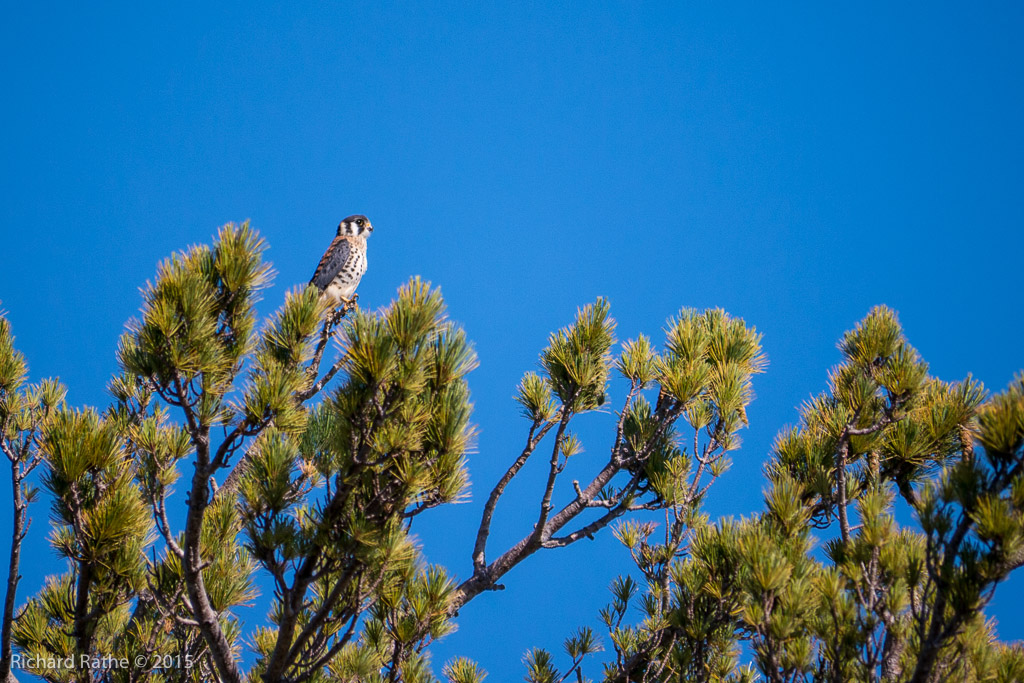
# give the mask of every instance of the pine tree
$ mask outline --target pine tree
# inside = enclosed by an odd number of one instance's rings
[[[617,531],[648,583],[640,605],[646,619],[637,626],[620,626],[639,588],[626,576],[613,585],[614,602],[603,614],[617,658],[605,671],[608,681],[753,680],[754,670],[737,666],[741,642],[751,649],[756,670],[769,681],[1024,681],[1024,648],[997,643],[981,613],[997,585],[1024,560],[1024,375],[1017,378],[1007,390],[990,398],[973,378],[950,384],[928,376],[926,364],[907,342],[892,311],[878,307],[840,342],[844,361],[830,373],[829,389],[803,407],[800,426],[780,433],[766,471],[765,512],[753,518],[690,525],[688,545],[647,544],[653,529],[627,525]],[[920,527],[900,528],[893,515],[898,494],[917,517]],[[815,551],[815,529],[832,536],[821,553]],[[670,572],[652,571],[651,557],[664,557]]]
[[[63,408],[65,390],[57,381],[48,380],[34,386],[25,386],[27,367],[24,357],[14,347],[14,341],[9,322],[0,314],[0,447],[9,462],[11,470],[11,497],[13,516],[9,569],[5,595],[2,628],[0,639],[0,680],[7,681],[12,680],[12,642],[15,624],[14,617],[17,588],[20,579],[22,544],[28,532],[29,521],[28,506],[36,498],[37,490],[26,481],[44,458],[40,448],[42,427],[56,410]]]
[[[63,386],[51,379],[32,386],[6,320],[0,316],[0,446],[11,464],[14,523],[3,623],[0,677],[10,676],[14,652],[40,664],[24,670],[50,681],[436,682],[429,645],[453,630],[459,612],[528,558],[604,533],[615,534],[633,568],[611,583],[612,602],[598,615],[606,636],[585,625],[564,641],[564,660],[539,647],[525,654],[526,681],[582,681],[591,669],[608,681],[937,681],[1024,680],[1024,650],[998,642],[981,612],[999,583],[1024,562],[1024,374],[994,397],[970,377],[953,384],[933,378],[888,308],[873,309],[839,344],[843,359],[830,375],[827,390],[803,407],[798,427],[781,432],[766,465],[765,510],[752,518],[711,520],[701,507],[712,486],[728,469],[746,423],[754,377],[767,366],[757,330],[719,310],[684,310],[668,321],[660,348],[645,334],[618,346],[608,301],[583,305],[572,324],[554,333],[516,392],[526,422],[523,448],[486,498],[468,576],[459,581],[443,567],[425,564],[411,534],[422,512],[467,496],[466,454],[474,440],[468,379],[477,358],[463,330],[449,319],[439,290],[413,277],[382,310],[328,309],[315,288],[294,288],[274,315],[260,325],[255,304],[272,279],[263,241],[248,224],[226,225],[211,246],[196,246],[162,262],[117,350],[120,372],[108,385],[111,402],[104,410],[66,406]],[[29,479],[42,485],[50,502],[53,546],[67,567],[16,610],[21,551],[36,490]],[[507,486],[538,456],[548,473],[519,541],[489,556],[490,529]],[[596,475],[582,482],[570,478],[583,447],[573,421],[615,404],[607,418],[609,448]],[[256,600],[260,576],[273,586],[265,626],[245,631],[236,610]],[[487,672],[459,657],[441,666],[440,675],[450,683],[478,683]],[[131,661],[128,667],[78,665],[105,656]],[[916,525],[897,524],[898,505],[914,514]],[[624,395],[612,397],[614,374],[624,379]],[[242,670],[243,648],[255,663]]]

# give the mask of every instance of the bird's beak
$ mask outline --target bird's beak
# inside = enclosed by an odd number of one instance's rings
[[[369,221],[366,226],[368,233],[372,233],[374,228],[373,227],[371,223],[370,225]]]

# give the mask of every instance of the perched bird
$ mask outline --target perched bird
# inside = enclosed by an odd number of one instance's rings
[[[336,305],[347,305],[351,303],[356,289],[367,268],[367,237],[374,230],[368,218],[362,215],[351,215],[339,224],[336,236],[323,256],[309,284],[315,285],[326,297],[334,300]]]

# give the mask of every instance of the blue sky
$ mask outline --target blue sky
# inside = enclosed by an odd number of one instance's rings
[[[376,226],[359,302],[380,306],[414,273],[441,286],[452,313],[476,343],[482,366],[470,377],[481,439],[470,460],[474,500],[423,516],[417,530],[429,558],[465,577],[482,502],[526,436],[511,397],[522,372],[533,369],[548,334],[598,295],[609,297],[621,340],[645,331],[660,340],[663,321],[682,307],[723,307],[761,330],[770,366],[755,382],[757,397],[734,469],[715,485],[708,504],[712,514],[750,514],[761,505],[761,468],[777,430],[795,421],[797,405],[823,388],[839,336],[877,303],[893,306],[935,375],[952,381],[971,373],[998,391],[1024,366],[1021,289],[1024,78],[1021,6],[994,2],[982,8],[940,3],[789,6],[761,3],[523,3],[281,3],[74,6],[40,3],[7,6],[0,31],[0,175],[0,299],[36,379],[60,375],[74,404],[103,405],[118,336],[139,305],[138,290],[170,252],[211,238],[219,224],[249,218],[267,239],[278,277],[261,308],[270,313],[290,286],[307,280],[341,217],[365,212]],[[521,676],[520,657],[531,646],[554,648],[580,624],[596,625],[608,584],[629,560],[607,533],[598,540],[534,557],[505,578],[506,591],[480,596],[461,612],[458,632],[433,648],[438,664],[459,653],[475,658],[499,681]],[[491,554],[525,533],[542,473],[529,469],[499,506]],[[46,546],[45,503],[36,505],[20,600],[61,567]],[[1024,577],[1000,586],[993,609],[1003,639],[1024,639]],[[595,468],[609,443],[609,415],[589,416],[582,435]],[[4,490],[0,529],[11,524]]]

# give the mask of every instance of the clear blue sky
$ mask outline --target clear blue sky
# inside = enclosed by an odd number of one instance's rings
[[[525,427],[511,399],[520,374],[533,368],[548,333],[598,295],[610,297],[622,339],[659,329],[681,306],[721,306],[763,331],[770,367],[755,383],[757,397],[736,467],[713,488],[712,514],[746,514],[761,508],[762,465],[779,428],[796,420],[796,406],[824,387],[838,337],[877,303],[893,306],[935,375],[953,381],[971,372],[998,391],[1024,366],[1021,284],[1024,129],[1024,17],[1018,3],[897,3],[765,7],[766,3],[624,3],[458,4],[371,3],[244,3],[228,9],[181,3],[163,6],[27,3],[6,7],[0,33],[0,174],[0,297],[35,378],[60,375],[74,404],[103,405],[117,338],[139,305],[138,289],[170,252],[210,238],[219,224],[250,218],[270,243],[279,285],[265,294],[264,312],[277,308],[287,287],[306,281],[342,216],[365,212],[376,226],[359,302],[381,306],[410,275],[420,274],[442,287],[452,314],[475,340],[482,366],[470,377],[481,435],[470,461],[474,501],[425,515],[417,528],[428,557],[465,577],[482,500],[520,447]],[[458,632],[434,648],[437,665],[458,653],[475,658],[499,681],[521,677],[520,656],[533,645],[555,649],[577,625],[595,624],[609,581],[629,564],[627,554],[607,535],[592,542],[534,557],[505,578],[508,591],[480,596],[462,611]],[[521,506],[536,499],[540,473],[530,470],[499,508],[491,553],[522,535],[529,524]],[[46,501],[36,505],[19,603],[60,567],[46,543]],[[1024,639],[1024,576],[1000,587],[993,610],[1003,639]],[[591,418],[582,436],[594,467],[610,441],[606,415]],[[9,529],[9,491],[3,488],[0,529]]]

